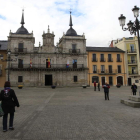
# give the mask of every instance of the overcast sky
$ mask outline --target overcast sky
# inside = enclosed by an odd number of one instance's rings
[[[55,45],[62,36],[69,28],[69,9],[72,8],[72,15],[73,27],[76,31],[78,35],[82,35],[84,33],[87,40],[87,46],[94,46],[105,47],[109,46],[109,42],[118,38],[127,37],[131,36],[128,31],[123,32],[119,24],[118,18],[122,13],[126,18],[126,24],[130,20],[135,21],[133,14],[132,9],[136,4],[140,8],[140,0],[0,0],[0,40],[6,40],[10,30],[15,33],[20,26],[22,11],[23,6],[24,8],[24,15],[25,23],[24,27],[31,33],[33,31],[35,39],[35,46],[39,46],[38,45],[40,41],[42,45],[42,37],[43,31],[47,32],[48,24],[50,27],[50,32],[54,31],[55,37]]]

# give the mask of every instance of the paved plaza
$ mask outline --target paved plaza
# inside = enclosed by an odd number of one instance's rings
[[[3,134],[2,129],[2,125],[0,125],[0,140],[140,140],[140,108],[133,108],[120,103],[120,99],[128,99],[128,95],[132,94],[130,93],[130,87],[120,87],[122,88],[111,87],[110,92],[110,100],[104,100],[104,96],[103,89],[100,91],[94,91],[92,86],[85,89],[80,87],[70,88],[58,88],[54,89],[48,88],[29,88],[25,87],[22,89],[14,88],[15,91],[19,100],[20,106],[19,108],[16,108],[14,124],[15,130],[11,131],[9,130]],[[2,124],[2,118],[0,118],[0,124]]]

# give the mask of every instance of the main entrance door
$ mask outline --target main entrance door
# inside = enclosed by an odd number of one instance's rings
[[[105,77],[101,77],[102,83],[102,85],[105,85]]]
[[[131,78],[128,78],[128,86],[131,86]]]
[[[53,85],[52,84],[52,75],[45,75],[45,86]]]
[[[123,85],[123,77],[122,76],[118,76],[117,79],[117,85],[118,83],[122,85]]]

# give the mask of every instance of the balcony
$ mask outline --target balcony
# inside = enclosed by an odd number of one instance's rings
[[[135,49],[133,50],[127,50],[127,53],[134,53],[132,54],[137,53],[137,50]]]
[[[67,64],[51,64],[50,67],[48,67],[44,64],[32,64],[32,66],[29,65],[31,64],[22,64],[24,65],[20,64],[21,65],[16,64],[12,64],[10,68],[11,70],[24,71],[35,71],[39,70],[44,71],[61,71],[59,70],[64,71],[80,71],[85,69],[89,69],[86,67],[85,68],[83,64],[70,64],[68,67]]]
[[[104,70],[102,70],[98,69],[98,74],[105,75],[112,75],[117,73],[117,69]]]
[[[128,71],[129,75],[138,75],[138,71],[129,71],[129,73]]]
[[[15,48],[15,53],[23,54],[27,53],[27,48]]]
[[[121,58],[117,58],[116,61],[117,62],[122,62],[122,59]]]
[[[105,62],[107,60],[104,58],[100,58],[100,62]]]
[[[108,58],[108,60],[107,58],[108,62],[113,62],[113,58]]]
[[[92,57],[92,62],[97,62],[99,60],[97,58],[93,59]]]
[[[69,53],[72,54],[80,54],[80,49],[69,49]]]
[[[2,76],[2,70],[0,68],[0,76]]]
[[[128,65],[137,65],[137,60],[128,60]]]

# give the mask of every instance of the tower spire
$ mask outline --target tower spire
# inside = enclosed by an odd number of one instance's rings
[[[22,15],[21,22],[22,26],[25,24],[24,19],[24,8],[22,11]]]
[[[69,25],[72,29],[73,23],[72,25],[72,20],[71,13],[72,13],[70,8],[70,21]]]
[[[48,33],[50,33],[49,24],[48,26]]]

